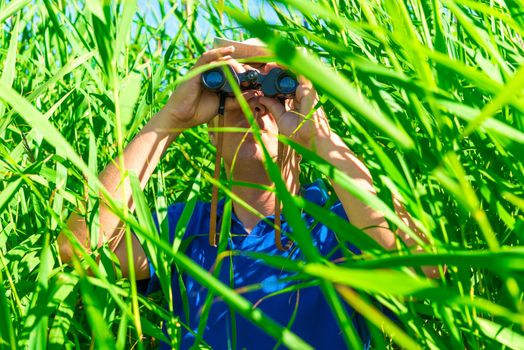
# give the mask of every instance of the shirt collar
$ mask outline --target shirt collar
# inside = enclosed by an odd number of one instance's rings
[[[319,206],[324,206],[329,198],[329,194],[326,185],[322,179],[318,179],[315,181],[307,185],[304,185],[301,187],[300,194],[303,198]],[[225,200],[225,198],[221,198],[217,204],[217,217],[221,217],[223,215]],[[234,212],[232,212],[232,219],[236,222],[241,222],[236,216]],[[273,216],[269,216],[268,218],[273,218]],[[210,212],[210,205],[208,209]]]

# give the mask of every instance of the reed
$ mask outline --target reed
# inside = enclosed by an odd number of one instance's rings
[[[342,174],[311,152],[283,139],[303,155],[301,182],[328,177],[372,206],[384,209],[392,228],[397,221],[390,198],[394,191],[431,242],[416,256],[400,245],[396,251],[382,251],[359,230],[326,214],[325,210],[285,193],[274,164],[267,165],[296,235],[307,235],[298,213],[301,208],[336,231],[341,242],[351,241],[366,252],[361,256],[346,255],[345,262],[335,265],[308,261],[299,263],[262,255],[252,256],[272,266],[299,272],[304,279],[294,290],[314,285],[330,286],[332,306],[348,303],[368,320],[374,348],[489,349],[495,348],[524,349],[524,215],[524,2],[520,0],[402,0],[162,1],[0,1],[0,197],[0,349],[35,348],[102,349],[154,348],[163,335],[160,327],[165,324],[175,339],[185,325],[171,312],[171,265],[192,275],[236,312],[258,325],[288,348],[304,348],[305,344],[285,326],[276,323],[183,255],[185,242],[166,243],[166,228],[157,233],[150,215],[154,210],[162,221],[169,203],[210,199],[214,151],[204,125],[184,132],[169,150],[144,190],[130,173],[137,210],[132,214],[115,200],[115,210],[146,246],[160,278],[163,292],[144,297],[113,267],[116,257],[104,246],[70,266],[61,264],[55,240],[71,211],[87,199],[86,214],[92,237],[98,236],[99,183],[96,177],[162,105],[215,35],[236,39],[258,36],[275,52],[278,61],[315,83],[332,127],[371,170],[379,199],[367,197]],[[441,266],[441,279],[429,280],[409,269],[426,265]],[[399,321],[393,323],[377,304],[386,305]],[[231,184],[224,178],[218,184],[226,195]],[[181,236],[186,222],[183,218],[178,227]],[[350,336],[353,331],[345,326],[341,331]],[[89,265],[93,275],[84,272]]]

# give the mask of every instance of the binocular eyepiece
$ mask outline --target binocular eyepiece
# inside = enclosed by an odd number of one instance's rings
[[[274,68],[264,75],[255,70],[249,70],[243,73],[237,73],[229,66],[226,68],[220,67],[211,69],[201,74],[201,78],[203,85],[207,90],[218,92],[223,92],[229,95],[233,94],[232,88],[227,78],[223,69],[229,69],[234,80],[241,90],[261,90],[265,96],[281,98],[290,98],[294,97],[298,84],[296,78],[289,72],[279,68]]]

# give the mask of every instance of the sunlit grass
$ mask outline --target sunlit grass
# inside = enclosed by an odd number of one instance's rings
[[[165,227],[158,236],[149,211],[156,211],[161,222],[168,204],[179,201],[209,200],[214,151],[204,126],[184,132],[169,150],[143,192],[134,175],[130,175],[137,209],[134,217],[114,199],[114,208],[144,243],[159,276],[163,292],[143,298],[113,267],[114,255],[105,247],[70,266],[61,265],[55,241],[71,211],[78,206],[86,213],[93,237],[98,235],[97,216],[99,184],[95,176],[118,155],[145,122],[164,104],[177,82],[217,34],[237,39],[258,35],[275,53],[279,61],[315,83],[332,127],[371,170],[380,200],[365,199],[372,206],[383,208],[394,226],[391,193],[396,193],[431,243],[415,256],[399,244],[398,251],[384,252],[350,224],[330,217],[325,210],[285,193],[274,166],[267,164],[298,238],[307,235],[296,216],[301,208],[336,231],[342,243],[349,240],[367,252],[361,258],[347,254],[345,262],[335,267],[312,260],[303,265],[269,256],[252,256],[272,266],[302,273],[306,279],[294,288],[321,284],[334,309],[347,302],[369,321],[374,347],[437,348],[524,348],[524,308],[523,304],[524,234],[524,79],[523,0],[491,1],[451,0],[407,0],[299,1],[271,1],[277,22],[266,23],[264,14],[248,15],[263,4],[244,0],[239,7],[227,1],[150,2],[146,8],[129,1],[102,6],[102,2],[0,1],[0,156],[0,348],[64,348],[151,348],[164,337],[160,328],[164,323],[175,343],[183,325],[171,312],[171,264],[193,276],[236,310],[289,348],[306,346],[284,326],[273,322],[242,297],[198,267],[183,254],[185,242],[167,243]],[[302,183],[327,176],[356,195],[363,195],[344,175],[308,151],[282,139],[303,154]],[[415,276],[409,268],[428,265],[448,266],[447,273],[434,281]],[[399,323],[389,322],[373,299],[378,300],[397,316]],[[230,184],[223,178],[220,184],[226,194]],[[90,265],[93,277],[83,272]]]

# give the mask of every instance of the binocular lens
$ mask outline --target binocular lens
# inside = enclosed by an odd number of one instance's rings
[[[210,89],[218,89],[223,85],[224,81],[224,77],[222,73],[216,70],[211,70],[213,71],[208,71],[203,74],[203,81],[206,87]]]
[[[278,89],[279,89],[281,93],[287,94],[295,92],[295,91],[297,87],[297,81],[293,78],[291,76],[285,75],[278,80]]]

